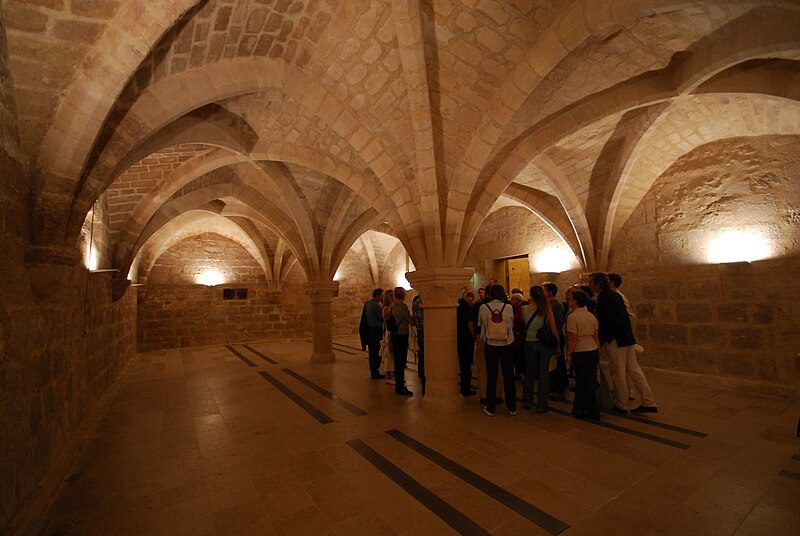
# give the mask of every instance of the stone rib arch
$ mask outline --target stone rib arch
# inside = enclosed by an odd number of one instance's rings
[[[463,233],[464,215],[476,204],[472,202],[474,192],[481,192],[487,188],[476,188],[477,182],[493,154],[504,154],[497,147],[500,137],[533,89],[573,50],[583,41],[593,35],[601,35],[609,29],[649,15],[680,7],[678,2],[667,0],[646,3],[634,0],[616,2],[611,9],[588,8],[585,1],[572,4],[527,53],[526,59],[520,63],[498,92],[495,106],[484,115],[480,127],[475,130],[456,175],[461,180],[451,193],[448,204],[447,234],[465,239],[471,233]],[[677,95],[675,79],[666,80],[656,78],[657,85]],[[797,10],[799,6],[795,2],[786,1],[774,4],[789,9]],[[719,1],[710,0],[695,2],[704,5],[723,4]],[[697,72],[701,66],[696,65],[686,68],[691,72]],[[447,251],[451,253],[464,249],[457,245]],[[716,69],[725,68],[721,63]],[[741,61],[744,55],[740,55],[737,61]]]
[[[800,134],[800,102],[781,98],[761,95],[728,95],[705,94],[688,96],[676,102],[665,112],[640,141],[636,151],[626,165],[620,187],[616,191],[606,218],[608,231],[604,234],[600,250],[604,255],[600,262],[607,262],[608,251],[616,235],[657,178],[679,158],[698,146],[728,138],[745,136],[788,135]],[[663,127],[666,122],[677,141],[668,142],[658,137],[658,128]]]
[[[105,120],[132,74],[139,66],[154,46],[190,9],[202,0],[178,0],[154,3],[148,0],[131,0],[124,4],[114,20],[94,45],[83,64],[83,71],[75,76],[57,110],[53,121],[45,136],[37,160],[39,166],[45,173],[65,179],[79,176]]]
[[[201,210],[193,209],[182,214],[173,219],[151,236],[143,246],[140,253],[145,262],[144,270],[141,276],[146,278],[155,263],[161,255],[174,245],[187,238],[208,232],[212,232],[228,238],[242,246],[263,267],[267,266],[268,259],[263,256],[257,244],[248,233],[237,224],[229,219],[219,215]],[[264,276],[268,276],[267,271]]]
[[[145,141],[149,135],[192,110],[218,100],[270,89],[278,89],[293,98],[312,114],[327,122],[331,128],[348,141],[382,183],[397,207],[398,216],[411,229],[421,228],[419,212],[405,178],[397,171],[392,159],[380,141],[361,124],[354,112],[303,72],[281,62],[259,58],[236,58],[181,73],[162,80],[147,88],[138,98],[116,130],[103,155],[93,170],[89,171],[76,198],[82,200],[74,204],[67,231],[67,236],[74,234],[82,222],[81,208],[109,185],[112,178],[109,174],[125,156]],[[425,259],[423,233],[409,233],[408,244],[419,250],[420,259]],[[172,97],[175,93],[184,95],[184,100],[176,105]],[[214,81],[225,80],[221,85]]]
[[[584,259],[581,244],[572,222],[568,217],[558,198],[532,188],[513,183],[506,189],[503,195],[521,204],[540,218],[569,246],[576,258],[580,260],[582,268],[589,268]]]
[[[161,206],[165,202],[182,187],[203,175],[219,168],[246,161],[245,157],[231,152],[225,149],[218,149],[210,153],[190,160],[171,174],[146,196],[142,198],[132,210],[120,234],[115,249],[114,257],[115,263],[121,262],[129,255],[139,236],[150,220]]]
[[[358,239],[367,255],[368,262],[370,269],[370,273],[372,280],[373,287],[378,287],[380,280],[380,271],[375,253],[375,249],[372,241],[364,238],[364,233]]]
[[[334,250],[328,270],[329,277],[333,277],[345,256],[352,246],[361,235],[377,223],[381,216],[373,210],[369,210],[363,214],[349,225],[347,229],[342,234]]]

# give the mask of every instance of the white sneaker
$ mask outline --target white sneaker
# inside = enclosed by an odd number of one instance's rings
[[[489,417],[495,416],[495,413],[490,411],[486,406],[485,408],[484,406],[483,411],[486,415],[491,416]]]
[[[513,416],[517,415],[517,411],[508,410],[509,415]]]
[[[638,344],[635,344],[634,347],[635,353],[639,353],[640,354],[644,352],[644,347]]]
[[[386,378],[385,383],[392,385],[395,385],[396,383],[394,378],[390,378],[392,379],[387,379]]]

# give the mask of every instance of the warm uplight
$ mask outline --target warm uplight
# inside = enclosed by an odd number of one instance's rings
[[[89,271],[97,270],[98,266],[98,258],[96,246],[90,243],[86,245],[85,264]]]
[[[225,282],[224,275],[216,270],[210,270],[199,273],[196,277],[196,283],[208,286],[213,286],[222,284]]]
[[[405,273],[399,273],[396,278],[396,286],[397,286],[401,287],[406,290],[410,290],[412,288],[405,276]]]
[[[708,261],[712,263],[724,263],[749,262],[764,259],[770,256],[770,242],[763,236],[753,231],[729,230],[718,234],[710,241],[707,247]]]
[[[537,272],[548,273],[558,273],[571,269],[573,256],[567,249],[559,247],[551,247],[541,251],[536,255],[534,263]]]

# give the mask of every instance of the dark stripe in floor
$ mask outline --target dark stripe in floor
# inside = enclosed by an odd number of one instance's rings
[[[604,421],[586,420],[582,420],[582,422],[602,427],[624,433],[652,441],[667,445],[671,447],[685,450],[689,449],[691,445],[632,429],[628,428]],[[550,406],[549,411],[574,418],[571,412]]]
[[[785,469],[780,472],[781,477],[782,476],[783,476],[797,480],[800,480],[800,473],[795,472],[786,470]]]
[[[487,536],[491,534],[473,521],[393,464],[387,459],[360,440],[351,440],[347,444],[415,499],[459,533],[463,535],[478,535]]]
[[[633,414],[627,415],[620,415],[614,414],[614,416],[648,425],[697,437],[704,438],[709,435],[706,433],[670,424]],[[564,403],[572,403],[572,400],[566,399],[565,398]]]
[[[411,437],[396,429],[385,432],[400,442],[474,487],[537,525],[551,534],[556,535],[570,527],[563,522],[517,496],[500,487]]]
[[[333,350],[341,352],[347,354],[352,355],[356,355],[355,352],[350,352],[350,351],[339,348],[332,348]],[[313,344],[313,340],[307,338],[306,342],[312,344]],[[332,343],[333,346],[336,346],[336,343]]]
[[[354,350],[358,352],[362,352],[365,351],[360,348],[347,345],[343,344],[344,343],[333,342],[332,344],[336,346],[338,346]]]
[[[231,346],[227,345],[224,346],[240,359],[244,362],[251,367],[255,367],[257,365],[254,363],[245,356],[240,352]]]
[[[298,395],[278,380],[265,371],[259,371],[259,375],[263,377],[279,390],[291,400],[316,419],[323,424],[328,424],[336,421],[327,415],[307,401]]]
[[[272,364],[278,364],[278,362],[270,358],[258,351],[248,345],[242,345],[243,347],[251,352],[260,358]]]
[[[283,368],[282,370],[291,376],[320,394],[344,408],[355,415],[360,416],[367,415],[367,412],[359,408],[322,387],[299,374],[288,368]]]

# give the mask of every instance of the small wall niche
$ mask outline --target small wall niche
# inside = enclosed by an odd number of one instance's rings
[[[248,288],[223,288],[223,300],[246,300],[248,297]]]

